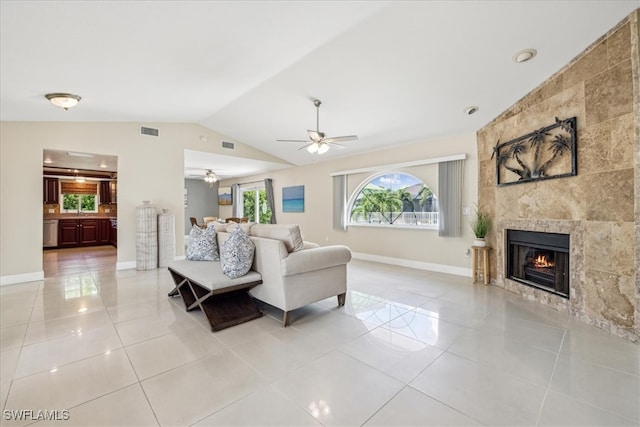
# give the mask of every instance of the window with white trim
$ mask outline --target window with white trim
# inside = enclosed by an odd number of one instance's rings
[[[240,215],[242,217],[247,217],[250,222],[269,223],[272,214],[268,204],[264,183],[255,183],[251,184],[244,184],[239,187],[242,195],[242,207]]]
[[[405,172],[386,172],[372,176],[356,189],[349,203],[349,225],[413,227],[422,228],[437,229],[439,216],[438,201],[436,196],[430,188],[418,178]]]

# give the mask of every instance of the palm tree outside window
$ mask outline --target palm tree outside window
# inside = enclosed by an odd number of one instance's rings
[[[437,198],[426,184],[419,179],[407,173],[394,172],[375,176],[361,186],[351,205],[349,225],[371,225],[404,226],[430,228],[438,228],[438,205]]]

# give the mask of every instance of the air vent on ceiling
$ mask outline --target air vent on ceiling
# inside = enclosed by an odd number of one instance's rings
[[[159,130],[154,128],[147,127],[141,126],[141,134],[146,135],[155,136],[159,136]]]
[[[222,141],[222,148],[231,149],[235,149],[235,144],[231,142]]]

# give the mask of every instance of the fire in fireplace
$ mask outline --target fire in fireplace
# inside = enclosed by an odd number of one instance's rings
[[[569,299],[569,235],[565,234],[548,233],[517,230],[507,230],[507,241],[508,245],[507,258],[507,276],[511,279],[564,297]]]

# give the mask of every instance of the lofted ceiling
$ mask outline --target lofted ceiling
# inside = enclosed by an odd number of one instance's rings
[[[126,2],[8,1],[0,2],[0,119],[4,121],[86,121],[195,122],[298,166],[317,161],[318,157],[297,149],[304,144],[280,143],[276,139],[306,139],[306,129],[315,129],[316,113],[312,99],[321,99],[320,129],[330,136],[358,134],[359,141],[345,143],[346,149],[329,151],[319,159],[347,156],[372,150],[476,131],[554,73],[640,5],[639,0],[607,1],[447,1],[235,1],[130,1]],[[70,92],[83,97],[78,106],[65,111],[46,102],[45,92]],[[533,48],[539,53],[532,61],[516,65],[511,59],[518,50]],[[469,116],[463,110],[473,104],[480,110]],[[185,165],[200,170],[203,165]]]

